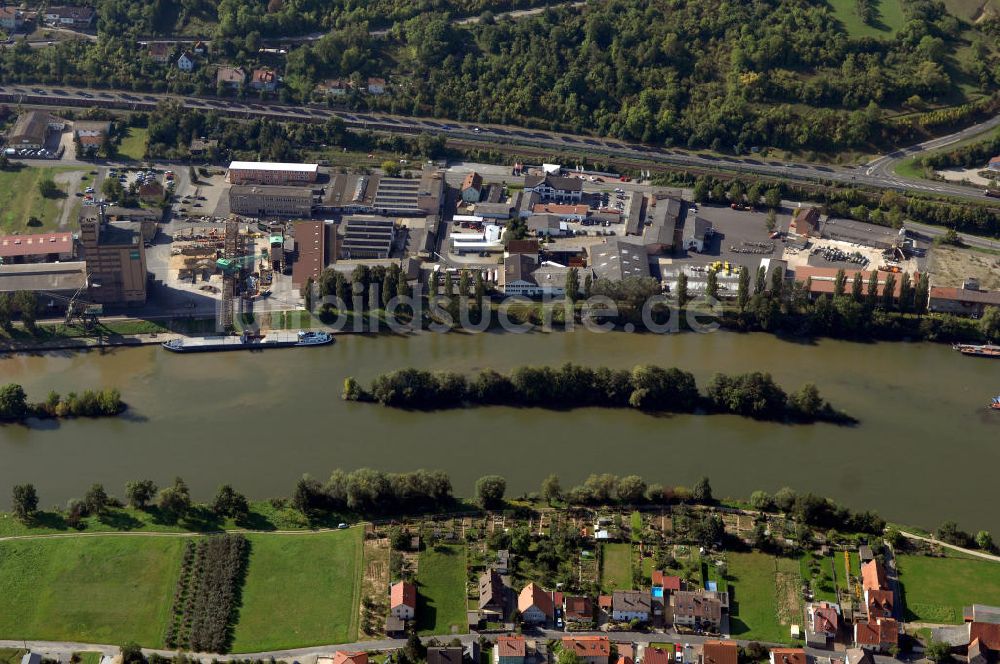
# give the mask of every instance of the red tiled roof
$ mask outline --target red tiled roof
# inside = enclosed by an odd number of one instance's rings
[[[814,619],[813,631],[820,633],[835,633],[838,631],[839,619],[839,615],[833,606],[820,606],[813,609],[813,621]]]
[[[645,647],[642,663],[645,664],[672,664],[673,660],[673,653],[654,647]]]
[[[482,189],[482,178],[477,172],[471,172],[466,175],[463,181],[461,188],[462,191],[471,188],[478,190]]]
[[[978,639],[982,646],[994,651],[1000,651],[1000,624],[973,622],[970,625],[970,643]]]
[[[416,609],[416,587],[411,583],[401,581],[394,584],[391,588],[391,598],[390,607],[396,607],[401,605]]]
[[[610,642],[608,638],[603,636],[583,636],[579,637],[565,637],[561,640],[563,649],[572,651],[580,657],[602,657],[606,658],[610,656]]]
[[[600,595],[598,599],[598,606],[603,609],[611,609],[613,597],[609,595]]]
[[[872,560],[862,566],[862,574],[863,588],[866,590],[881,590],[887,588],[887,582],[884,567],[876,560]]]
[[[625,655],[620,655],[616,661],[616,664],[634,664],[633,658]]]
[[[835,289],[835,281],[838,270],[833,268],[806,266],[800,266],[795,269],[795,280],[803,282],[810,280],[810,293],[825,293],[832,294]],[[877,292],[880,296],[883,292],[888,272],[879,271]],[[846,292],[850,292],[852,282],[854,277],[859,271],[855,270],[845,270],[846,284]],[[901,280],[902,274],[895,274],[894,294],[898,297],[901,287]],[[864,292],[867,293],[867,286],[871,271],[860,271],[863,280]],[[917,272],[911,275],[911,284],[916,282],[919,276]]]
[[[703,646],[703,664],[738,664],[738,647],[736,641],[716,641],[706,641]]]
[[[368,664],[368,656],[366,652],[360,651],[353,652],[349,651],[337,651],[334,655],[333,660],[333,664]]]
[[[71,253],[73,249],[72,233],[68,232],[46,233],[8,236],[0,236],[0,258],[44,255],[56,253]]]
[[[550,617],[554,616],[554,612],[551,595],[543,589],[537,584],[533,583],[529,583],[520,593],[518,601],[518,610],[522,613],[534,606],[543,612],[546,616]]]
[[[807,657],[804,649],[798,648],[774,648],[770,651],[775,664],[807,664]]]
[[[933,300],[943,300],[1000,306],[1000,291],[984,291],[961,288],[932,286],[930,289],[930,298]]]
[[[583,596],[571,596],[566,598],[565,603],[565,614],[567,619],[578,619],[591,620],[593,617],[593,608],[591,598]]]
[[[533,206],[533,213],[538,214],[563,214],[586,215],[590,208],[586,205],[551,204],[547,203],[540,203]]]
[[[886,590],[871,589],[867,591],[867,608],[869,619],[880,617],[889,618],[893,615],[894,596],[892,591]]]
[[[497,639],[497,649],[499,657],[525,657],[526,653],[526,639],[522,636],[499,636]]]
[[[859,645],[869,645],[873,646],[897,644],[898,640],[898,624],[895,620],[887,618],[879,618],[873,621],[856,623],[855,628],[855,642]]]

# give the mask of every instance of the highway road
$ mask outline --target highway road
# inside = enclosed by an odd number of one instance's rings
[[[323,122],[336,117],[351,128],[412,135],[426,132],[452,139],[491,145],[501,144],[561,151],[573,151],[664,165],[763,175],[798,181],[864,185],[881,189],[954,196],[1000,204],[1000,199],[986,200],[981,190],[955,183],[910,179],[895,175],[893,169],[898,160],[989,131],[1000,124],[1000,116],[950,135],[890,154],[861,167],[839,166],[728,156],[661,148],[609,138],[582,136],[518,127],[482,124],[476,125],[465,122],[328,108],[324,106],[284,104],[277,102],[134,92],[117,90],[93,90],[62,86],[8,85],[0,85],[0,103],[46,107],[101,107],[134,111],[151,110],[164,100],[174,100],[187,108],[215,112],[237,118],[261,117],[284,121]]]

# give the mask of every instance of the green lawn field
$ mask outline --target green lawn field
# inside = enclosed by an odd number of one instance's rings
[[[0,638],[72,641],[96,643],[121,643],[131,641],[150,647],[160,647],[168,623],[174,589],[178,578],[183,544],[183,538],[127,537],[87,537],[0,542]]]
[[[357,527],[346,530],[326,533],[294,535],[254,534],[248,536],[251,546],[248,568],[232,648],[233,652],[252,652],[351,641],[357,639],[363,539],[363,528]]]
[[[0,664],[20,664],[23,655],[27,653],[27,650],[22,649],[4,648],[0,648]]]
[[[0,230],[3,234],[39,232],[56,229],[65,198],[44,198],[39,191],[39,183],[46,179],[51,179],[58,171],[52,168],[39,168],[23,167],[17,170],[0,171]],[[37,226],[29,226],[28,222],[33,216],[42,223]]]
[[[897,561],[908,621],[918,621],[957,624],[963,622],[962,607],[976,603],[995,605],[1000,604],[1000,564],[984,560],[948,557],[944,558],[910,555],[899,555]]]
[[[134,127],[129,127],[127,136],[123,137],[117,151],[118,156],[136,161],[140,161],[144,159],[148,138],[148,131],[146,128]]]
[[[905,19],[900,0],[875,0],[874,4],[878,10],[878,19],[873,26],[863,23],[856,11],[856,0],[828,0],[836,17],[843,25],[848,34],[853,38],[868,37],[882,37],[891,38],[903,26]]]
[[[417,581],[418,597],[416,623],[419,634],[439,634],[462,633],[467,631],[466,612],[467,608],[466,577],[466,553],[464,545],[440,545],[423,550],[420,555],[418,564]]]
[[[601,581],[602,590],[607,593],[617,590],[632,589],[631,554],[631,545],[622,543],[604,543],[602,547],[602,558]]]
[[[801,582],[799,561],[795,559],[780,558],[760,553],[730,553],[727,557],[731,607],[730,630],[734,638],[786,643],[790,641],[790,625],[801,621],[799,586]]]

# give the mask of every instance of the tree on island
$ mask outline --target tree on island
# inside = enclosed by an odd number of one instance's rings
[[[492,509],[502,506],[506,488],[506,480],[502,476],[496,475],[489,475],[481,477],[477,480],[475,488],[475,495],[477,504],[484,509]]]
[[[12,499],[13,512],[17,519],[23,523],[29,523],[37,511],[39,502],[37,493],[35,487],[31,484],[13,486]]]
[[[23,419],[27,414],[29,410],[26,395],[23,389],[20,385],[11,383],[0,387],[0,420],[18,421]]]

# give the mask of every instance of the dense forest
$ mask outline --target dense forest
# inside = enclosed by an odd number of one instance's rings
[[[283,75],[282,99],[301,102],[313,98],[316,84],[330,77],[355,80],[374,75],[390,80],[390,94],[378,97],[350,93],[344,103],[397,112],[590,132],[651,143],[744,152],[758,146],[829,151],[896,144],[913,140],[930,128],[941,129],[996,112],[1000,62],[996,47],[1000,26],[996,19],[972,26],[949,14],[940,0],[900,0],[906,18],[898,30],[877,38],[852,36],[824,0],[592,0],[584,7],[557,5],[521,20],[495,19],[489,10],[517,8],[534,0],[498,3],[491,0],[432,0],[412,2],[338,0],[172,1],[97,0],[101,38],[97,43],[73,42],[39,50],[17,45],[6,49],[0,59],[0,77],[6,81],[72,83],[202,94],[217,94],[212,64],[226,62],[248,65],[271,64]],[[211,57],[191,74],[168,72],[148,59],[133,40],[137,34],[168,33],[183,26],[212,38]],[[286,57],[269,59],[258,51],[267,36],[304,34],[324,30],[324,37],[295,46]],[[456,24],[453,17],[486,12],[476,24]],[[372,35],[373,26],[387,31]]]

